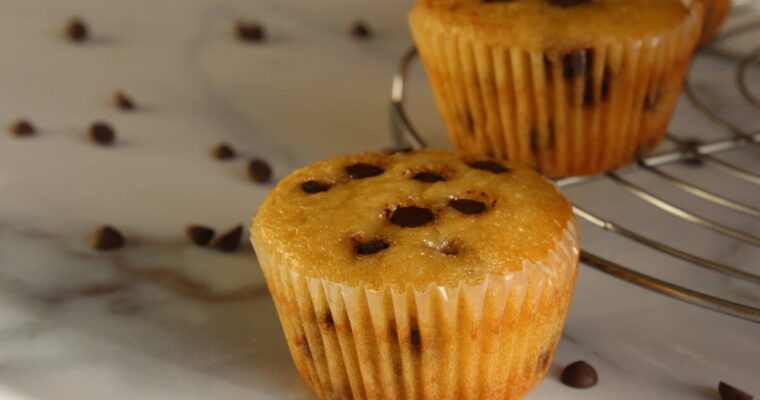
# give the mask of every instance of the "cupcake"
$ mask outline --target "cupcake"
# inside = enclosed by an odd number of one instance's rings
[[[731,8],[731,0],[698,0],[704,6],[704,22],[700,41],[699,45],[706,45],[717,33]]]
[[[430,81],[439,110],[455,147],[466,151],[489,155],[531,165],[547,176],[557,177],[600,173],[626,165],[638,154],[653,149],[663,137],[677,100],[688,65],[700,33],[702,18],[702,6],[687,0],[420,0],[409,14],[412,34]]]
[[[567,201],[554,186],[531,169],[480,155],[469,155],[443,150],[423,150],[403,153],[367,153],[338,157],[297,170],[280,182],[259,209],[251,229],[251,238],[279,316],[291,354],[300,374],[321,399],[519,399],[540,382],[551,363],[558,343],[577,274],[579,243],[577,223]]]

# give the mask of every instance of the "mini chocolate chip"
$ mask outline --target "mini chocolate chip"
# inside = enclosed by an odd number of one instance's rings
[[[123,247],[125,243],[125,239],[120,232],[111,226],[106,225],[99,228],[91,235],[90,242],[91,247],[97,250],[104,251],[115,250]]]
[[[104,122],[94,122],[90,127],[90,137],[96,144],[103,145],[109,145],[113,143],[115,139],[115,132],[113,128],[108,124]]]
[[[78,18],[72,18],[67,24],[65,31],[66,36],[72,41],[81,42],[87,40],[89,35],[88,28],[85,22]]]
[[[372,36],[372,32],[364,21],[356,21],[351,27],[349,31],[350,35],[355,38],[360,39],[366,39]]]
[[[598,375],[594,368],[589,364],[584,361],[577,361],[564,368],[561,377],[562,382],[568,386],[576,388],[589,388],[596,385],[598,381]]]
[[[313,194],[327,191],[332,188],[332,184],[322,182],[314,180],[309,180],[303,183],[302,183],[301,187],[302,191],[306,193]]]
[[[185,230],[186,233],[193,243],[199,246],[207,246],[212,239],[215,233],[213,229],[205,226],[197,225],[188,225]]]
[[[216,145],[212,151],[213,157],[219,160],[228,160],[233,158],[237,155],[233,147],[227,143],[223,142]]]
[[[263,42],[266,38],[266,34],[264,28],[259,24],[240,21],[236,24],[235,31],[237,36],[239,40],[243,41],[252,42]]]
[[[465,199],[457,199],[449,201],[449,205],[455,209],[465,214],[478,214],[484,212],[486,209],[486,205],[480,201]]]
[[[368,242],[361,242],[357,240],[354,240],[354,250],[356,254],[363,255],[369,255],[374,254],[386,249],[390,246],[388,243],[381,239],[376,239]]]
[[[718,388],[722,400],[753,400],[754,396],[750,394],[728,384],[720,380]]]
[[[13,123],[10,128],[10,132],[15,136],[19,137],[26,136],[30,136],[36,133],[35,127],[28,121],[23,119],[20,119]]]
[[[574,6],[586,3],[592,1],[590,0],[548,0],[548,2],[552,5],[562,7],[567,7]]]
[[[125,93],[120,91],[114,95],[114,103],[119,109],[128,111],[133,110],[136,108],[135,102]]]
[[[239,225],[224,233],[210,241],[209,245],[213,248],[222,251],[228,252],[232,252],[236,251],[239,246],[243,230],[242,225]]]
[[[696,139],[686,139],[679,144],[680,151],[681,151],[685,158],[680,161],[686,164],[694,166],[699,166],[703,165],[703,161],[700,157],[698,151],[698,147],[703,143]]]
[[[357,163],[346,167],[345,169],[349,176],[354,179],[360,179],[377,176],[383,173],[384,169],[376,166],[364,163]]]
[[[272,176],[272,172],[271,168],[268,163],[260,159],[252,159],[248,164],[248,174],[250,179],[255,182],[260,183],[266,183],[270,182]]]
[[[477,161],[473,162],[470,162],[466,164],[474,169],[485,170],[497,174],[505,173],[510,171],[510,169],[505,167],[498,163],[491,161]]]
[[[437,182],[446,181],[444,177],[438,174],[427,172],[421,172],[416,174],[411,178],[415,180],[428,183],[433,183]]]
[[[459,245],[455,242],[450,242],[452,243],[447,243],[445,246],[440,249],[441,253],[442,253],[448,256],[454,256],[459,254],[460,250]]]
[[[413,206],[408,207],[398,207],[393,213],[390,220],[393,224],[403,227],[416,227],[424,225],[433,220],[433,214],[429,209]]]

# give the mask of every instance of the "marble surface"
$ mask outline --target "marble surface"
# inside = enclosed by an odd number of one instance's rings
[[[247,222],[271,186],[251,184],[245,177],[245,159],[260,156],[272,162],[276,178],[312,161],[344,153],[390,146],[387,121],[389,82],[400,54],[411,44],[404,16],[413,1],[375,2],[280,0],[195,0],[108,2],[88,0],[3,0],[0,15],[0,121],[7,124],[22,116],[34,121],[41,133],[22,139],[0,134],[0,399],[314,399],[294,369],[250,245],[229,255],[192,246],[182,233],[189,221],[224,229]],[[760,396],[760,326],[671,300],[583,267],[563,338],[549,376],[527,399],[717,399],[716,385],[721,379]],[[760,271],[760,249],[690,225],[641,202],[613,183],[601,181],[567,190],[573,200],[601,215],[679,247],[756,273]],[[584,224],[584,247],[601,255],[662,278],[751,305],[760,306],[760,287],[698,269]],[[724,116],[750,130],[760,128],[760,114],[740,99],[734,87],[733,63],[701,55],[694,70],[696,92]],[[630,179],[689,209],[759,236],[759,221],[700,201],[646,174],[633,174]],[[752,206],[760,208],[760,186],[748,185],[708,165],[697,168],[676,164],[666,170]],[[412,72],[410,112],[435,145],[447,145],[432,104],[420,66]],[[676,135],[718,138],[726,134],[704,118],[684,98],[671,128]],[[595,389],[577,390],[562,386],[558,376],[563,366],[581,358],[596,366],[601,380]],[[112,254],[95,253],[86,244],[91,230],[106,222],[123,230],[129,246]],[[258,20],[265,24],[271,39],[264,44],[243,44],[233,39],[230,30],[236,19]],[[91,23],[93,41],[76,46],[61,39],[61,25],[75,14]],[[98,119],[111,122],[118,131],[117,145],[107,148],[96,147],[85,138],[86,126]],[[760,174],[758,148],[724,153],[719,157]],[[221,140],[232,143],[243,155],[224,164],[211,159],[209,149]],[[109,98],[116,89],[126,90],[141,106],[130,114],[114,110]],[[370,41],[357,41],[346,36],[347,27],[357,18],[365,19],[376,33]],[[749,79],[760,93],[760,71],[752,70]],[[756,43],[759,32],[744,42]]]

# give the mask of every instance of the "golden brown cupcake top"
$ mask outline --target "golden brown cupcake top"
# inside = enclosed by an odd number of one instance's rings
[[[580,47],[601,41],[616,43],[626,40],[644,40],[675,29],[688,17],[697,18],[701,13],[701,6],[690,0],[420,0],[410,14],[414,23],[439,25],[442,29],[460,30],[463,39],[473,36],[490,43],[503,43],[526,50],[536,50],[541,51],[555,47],[561,49]]]
[[[372,287],[412,284],[419,288],[431,283],[442,286],[455,286],[458,282],[477,283],[490,273],[505,274],[523,269],[523,261],[538,262],[546,259],[562,238],[564,230],[575,220],[568,202],[552,185],[531,169],[484,157],[443,150],[422,150],[402,153],[365,153],[338,157],[297,170],[280,182],[260,207],[250,232],[260,257],[271,257],[310,277],[325,278],[335,282]]]

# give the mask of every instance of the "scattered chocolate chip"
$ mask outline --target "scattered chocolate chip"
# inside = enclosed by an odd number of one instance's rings
[[[212,151],[213,157],[219,160],[228,160],[234,158],[236,154],[235,150],[229,144],[222,142],[217,145]]]
[[[466,164],[472,168],[489,171],[493,173],[498,174],[505,173],[510,171],[510,169],[505,167],[498,163],[491,161],[477,161],[475,162],[470,162]]]
[[[589,388],[596,385],[598,381],[598,375],[594,368],[589,364],[584,361],[577,361],[564,368],[561,377],[562,382],[568,386],[576,388]]]
[[[35,127],[28,121],[23,119],[19,119],[10,126],[10,131],[13,135],[18,137],[35,135],[36,131]]]
[[[548,0],[548,2],[552,5],[562,7],[569,7],[578,5],[590,2],[592,0]]]
[[[366,39],[372,36],[372,32],[364,21],[356,21],[351,27],[349,31],[350,35],[355,38],[360,39]]]
[[[188,225],[185,230],[186,233],[193,243],[199,246],[207,246],[212,239],[215,233],[213,229],[205,226],[197,225]]]
[[[121,91],[117,91],[114,96],[114,103],[118,108],[122,110],[129,111],[134,110],[136,107],[135,102],[125,93]]]
[[[260,159],[252,159],[248,164],[248,170],[249,178],[253,181],[259,183],[266,183],[270,182],[272,176],[272,172],[271,168],[268,163]]]
[[[97,250],[104,251],[114,250],[122,248],[125,244],[125,240],[121,233],[111,226],[106,225],[99,228],[91,235],[90,242],[91,247]]]
[[[698,151],[698,147],[703,143],[696,139],[687,139],[682,141],[679,145],[680,150],[685,158],[680,161],[685,164],[695,166],[699,166],[703,165],[703,161],[700,157]]]
[[[360,179],[377,176],[383,173],[384,169],[376,166],[364,163],[358,163],[351,165],[347,166],[345,169],[349,176],[354,179]]]
[[[301,187],[302,191],[306,193],[313,194],[327,191],[332,188],[332,184],[322,182],[314,180],[309,180],[303,183],[302,183]]]
[[[252,42],[263,42],[266,38],[266,34],[264,28],[259,24],[240,21],[236,24],[235,31],[237,36],[239,40],[243,41]]]
[[[81,42],[87,40],[89,35],[88,28],[85,22],[79,18],[72,18],[67,24],[65,29],[65,33],[68,39],[72,40],[70,41]]]
[[[104,122],[94,122],[90,127],[90,132],[89,130],[90,137],[94,142],[100,145],[109,145],[113,143],[115,139],[115,132],[112,127],[108,124]]]
[[[228,252],[232,252],[236,251],[239,246],[243,230],[242,225],[239,225],[224,233],[210,241],[209,246],[215,249],[222,251]]]
[[[414,175],[411,179],[415,180],[428,183],[433,183],[437,182],[446,181],[446,179],[441,175],[433,173],[427,172],[421,172]]]
[[[754,396],[750,394],[721,381],[718,387],[720,396],[722,400],[753,400]]]
[[[400,207],[395,210],[389,220],[394,224],[403,227],[416,227],[421,226],[433,220],[433,214],[429,209],[413,206],[408,207]]]
[[[449,201],[449,205],[455,209],[465,214],[477,214],[481,213],[486,210],[486,205],[480,201],[465,199],[457,199]]]
[[[363,255],[369,255],[377,253],[387,248],[391,245],[381,239],[377,239],[366,242],[361,242],[355,239],[354,242],[354,250],[356,254]]]

